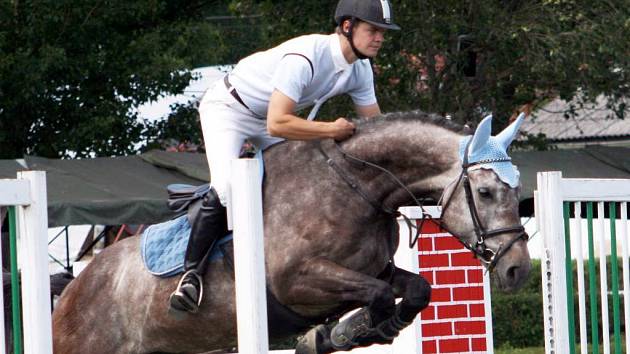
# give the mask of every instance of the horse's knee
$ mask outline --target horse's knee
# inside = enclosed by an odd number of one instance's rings
[[[428,306],[431,298],[431,285],[423,277],[419,276],[410,284],[408,288],[404,298],[406,303],[410,306],[420,309],[423,309]]]
[[[379,282],[377,286],[373,289],[372,299],[369,304],[369,307],[372,313],[375,318],[374,319],[377,323],[386,318],[390,316],[394,313],[395,305],[395,296],[392,287],[387,283],[383,282]]]

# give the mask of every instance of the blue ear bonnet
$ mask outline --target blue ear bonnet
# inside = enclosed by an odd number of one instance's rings
[[[495,137],[491,135],[484,146],[469,153],[469,157],[468,162],[471,163],[487,160],[497,160],[509,158],[503,144]],[[518,187],[519,183],[520,174],[516,166],[509,161],[503,162],[494,162],[482,163],[479,167],[487,169],[492,169],[498,176],[500,180],[506,183],[512,188]],[[467,136],[461,139],[459,149],[459,156],[462,162],[467,144],[472,138],[472,136]]]

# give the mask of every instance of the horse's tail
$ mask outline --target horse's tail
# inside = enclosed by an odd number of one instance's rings
[[[60,296],[63,291],[74,278],[72,274],[68,272],[59,272],[61,273],[56,273],[50,276],[50,286],[51,296]]]

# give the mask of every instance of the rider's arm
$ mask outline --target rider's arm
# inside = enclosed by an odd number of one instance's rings
[[[352,135],[355,125],[343,118],[339,118],[333,122],[308,121],[293,114],[296,104],[296,102],[278,90],[274,90],[271,96],[267,116],[267,129],[270,135],[287,139],[302,140],[306,140],[326,138],[332,138],[338,140],[342,140]]]
[[[381,114],[380,108],[378,104],[376,102],[375,104],[367,105],[368,106],[355,105],[355,112],[356,110],[358,116],[361,117],[365,117],[370,118]]]

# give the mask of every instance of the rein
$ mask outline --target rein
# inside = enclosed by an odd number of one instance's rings
[[[469,168],[478,165],[496,162],[509,162],[511,158],[483,160],[471,163],[468,162],[468,153],[472,140],[466,146],[461,172],[453,191],[442,207],[442,214],[448,208],[458,185],[463,182],[466,199],[473,223],[474,230],[477,240],[475,245],[468,244],[458,239],[463,245],[477,256],[487,267],[488,272],[492,272],[498,261],[512,246],[516,242],[521,239],[527,242],[528,238],[522,225],[496,229],[488,231],[483,225],[480,218],[475,204],[468,174]],[[383,167],[352,155],[343,150],[337,141],[334,142],[335,146],[344,159],[356,165],[374,168],[386,174],[391,180],[405,191],[422,211],[422,218],[419,226],[415,225],[407,216],[371,198],[352,177],[341,168],[324,150],[320,141],[318,145],[318,149],[325,159],[327,164],[338,174],[345,183],[373,207],[379,213],[394,217],[402,216],[409,228],[409,247],[413,248],[419,238],[424,222],[429,219],[433,220],[432,216],[426,212],[421,201],[417,199],[405,184],[390,171]],[[506,233],[514,233],[519,233],[504,248],[502,243],[496,251],[486,246],[485,240]],[[415,236],[411,230],[415,228]],[[441,220],[440,225],[443,229],[443,224]]]
[[[350,177],[324,150],[320,141],[317,147],[326,160],[326,162],[341,178],[345,182],[366,201],[379,213],[395,218],[402,217],[407,225],[409,230],[409,248],[413,248],[417,241],[420,235],[420,231],[425,221],[433,218],[430,214],[426,212],[421,201],[417,199],[404,183],[390,171],[376,164],[359,158],[344,151],[337,141],[334,142],[335,146],[344,159],[356,165],[363,167],[370,167],[378,170],[384,173],[396,184],[400,186],[411,198],[414,202],[422,211],[422,217],[419,227],[412,222],[410,218],[394,209],[387,207],[383,204],[369,197],[367,193],[363,190],[359,184]],[[415,229],[415,236],[414,234],[413,229]]]

